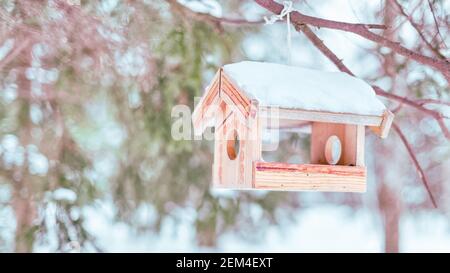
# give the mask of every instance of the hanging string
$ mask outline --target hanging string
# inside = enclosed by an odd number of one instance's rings
[[[264,16],[265,24],[273,24],[277,21],[282,20],[286,15],[287,36],[288,57],[288,64],[291,64],[292,60],[292,56],[291,35],[291,31],[290,14],[293,10],[292,5],[293,7],[292,1],[283,1],[283,6],[284,6],[281,12],[277,15],[273,15],[268,18]]]

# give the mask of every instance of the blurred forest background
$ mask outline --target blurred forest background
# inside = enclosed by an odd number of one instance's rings
[[[100,230],[95,219],[105,210],[112,220],[139,237],[143,234],[153,234],[156,241],[170,221],[174,234],[182,232],[186,222],[192,232],[191,249],[220,249],[220,238],[231,235],[237,242],[264,245],[269,227],[283,230],[301,220],[297,216],[317,206],[345,208],[347,220],[357,216],[359,211],[366,211],[381,239],[378,251],[401,252],[401,225],[403,217],[423,213],[434,216],[426,219],[432,227],[438,218],[448,224],[450,219],[450,137],[448,132],[450,111],[449,65],[440,69],[401,54],[386,44],[370,41],[353,33],[305,24],[353,73],[386,92],[381,98],[396,115],[395,126],[386,140],[380,140],[367,133],[366,158],[369,173],[368,192],[364,194],[260,192],[219,192],[210,189],[212,154],[212,141],[176,141],[171,138],[172,107],[181,103],[193,108],[195,96],[200,96],[217,69],[223,64],[245,60],[286,63],[286,25],[282,22],[265,26],[262,17],[274,14],[253,1],[176,0],[97,0],[0,0],[0,251],[111,251],[108,242],[99,242],[100,233],[110,233],[111,243],[119,236],[107,227]],[[370,30],[420,54],[448,64],[450,53],[450,1],[440,0],[315,1],[293,0],[295,9],[314,17],[351,23],[380,24],[386,28]],[[310,33],[298,24],[292,34],[293,45],[292,60],[294,65],[333,71],[339,70],[305,34]],[[295,157],[307,157],[308,138],[298,134],[284,134],[278,153],[280,159],[288,161]],[[319,251],[327,251],[327,242],[322,242]],[[335,229],[331,237],[340,237],[340,229]],[[158,251],[149,244],[146,251]],[[240,251],[238,244],[230,250]]]

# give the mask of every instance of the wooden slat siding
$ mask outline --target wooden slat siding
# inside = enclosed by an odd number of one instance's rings
[[[215,119],[213,120],[220,119],[220,118],[217,114],[217,107],[215,106],[219,106],[221,100],[219,96],[216,96],[210,105],[204,110],[201,110],[204,112],[202,116],[198,117],[193,117],[194,122],[193,123],[194,129],[194,133],[197,135],[201,135],[210,123],[210,119]]]
[[[285,119],[290,120],[300,120],[322,122],[351,124],[371,126],[380,126],[383,119],[383,116],[369,115],[361,115],[345,113],[335,113],[319,111],[314,111],[293,109],[279,108],[278,111],[278,116],[281,120]],[[260,106],[259,108],[260,116],[266,118],[269,116],[270,110],[271,107],[265,106]],[[270,118],[278,118],[273,116]]]
[[[246,95],[240,90],[239,89],[227,75],[223,72],[222,74],[221,72],[221,83],[222,83],[230,87],[229,91],[232,91],[236,96],[239,101],[241,101],[242,105],[244,105],[248,106],[250,103],[250,99],[248,99]]]
[[[228,91],[228,87],[222,87],[223,93],[222,91],[221,97],[225,97],[226,96],[230,99],[231,103],[230,105],[236,107],[246,119],[249,113],[248,110],[248,106],[244,105],[241,101],[240,102],[234,94]]]
[[[260,160],[260,157],[255,157],[261,152],[255,150],[258,144],[256,139],[248,139],[255,128],[250,127],[243,123],[239,117],[241,112],[235,110],[220,129],[220,131],[223,131],[225,136],[230,135],[235,128],[238,132],[240,141],[240,148],[236,159],[232,160],[228,157],[226,146],[221,147],[221,161],[222,174],[221,174],[223,183],[218,185],[221,188],[249,189],[252,188],[253,178],[252,176],[253,172],[253,161]],[[249,126],[256,118],[256,111],[254,117],[249,116]],[[223,140],[223,145],[226,145],[226,140]]]
[[[237,162],[236,164],[237,159],[231,160],[228,155],[227,146],[227,142],[229,134],[234,130],[235,126],[235,112],[232,112],[227,106],[226,113],[232,113],[229,117],[220,128],[222,138],[218,140],[221,144],[220,151],[216,151],[220,153],[220,173],[221,179],[220,188],[231,188],[236,187],[237,183],[235,183],[237,172],[237,168],[236,170]]]
[[[207,121],[205,119],[208,114],[208,108],[213,105],[218,101],[219,95],[220,80],[221,70],[219,70],[215,75],[210,85],[194,110],[192,118],[193,121],[194,131],[199,134],[203,133],[204,125]]]
[[[221,168],[220,156],[221,156],[220,152],[222,149],[222,142],[217,140],[218,134],[220,133],[216,129],[215,134],[214,148],[213,161],[213,166],[212,170],[213,174],[212,173],[213,181],[213,186],[216,187],[220,186],[221,180],[221,172],[220,168]]]
[[[366,167],[337,166],[310,164],[293,164],[283,163],[261,162],[254,162],[254,183],[256,189],[275,190],[297,190],[320,191],[358,192],[365,192],[366,188]]]
[[[194,111],[194,114],[196,111],[198,107],[200,109],[198,110],[203,110],[207,108],[213,101],[219,92],[220,82],[219,84],[220,78],[220,69],[215,75],[211,83],[203,96],[201,100]],[[198,114],[202,113],[204,112],[198,112],[200,113]]]
[[[236,107],[238,107],[242,112],[245,117],[247,117],[249,113],[249,109],[250,101],[240,90],[239,91],[232,81],[231,82],[224,72],[223,74],[222,72],[221,79],[221,91],[225,92],[231,99]]]
[[[215,162],[216,160],[218,166],[217,169],[217,174],[219,182],[219,186],[224,186],[223,173],[223,156],[224,151],[226,148],[226,142],[223,140],[225,139],[226,127],[224,122],[220,120],[216,120],[216,126],[215,133],[216,131],[215,143],[218,143],[214,152],[215,156]],[[220,107],[221,115],[226,116],[227,116],[227,110],[226,103],[222,101],[221,100]]]
[[[246,140],[248,131],[247,128],[240,123],[238,126],[239,129],[238,132],[241,132],[242,135],[239,136],[240,140],[239,155],[239,183],[242,187],[243,186],[245,177],[245,158],[246,154],[247,142]]]
[[[259,106],[255,106],[257,107],[251,107],[256,109],[255,117],[254,118],[254,123],[257,125],[252,128],[256,128],[256,138],[254,146],[254,154],[253,156],[255,160],[254,162],[257,162],[262,159],[262,130],[263,132],[262,123],[259,114]],[[252,188],[255,188],[255,172],[256,171],[252,170],[253,179],[252,182]]]
[[[225,123],[221,131],[221,139],[217,141],[221,142],[220,143],[219,157],[220,155],[219,164],[219,175],[220,183],[222,186],[226,186],[225,185],[223,174],[224,160],[223,161],[225,155],[224,155],[226,148],[226,143],[225,138],[226,140],[226,134],[227,128],[226,123]]]
[[[242,108],[237,107],[233,107],[235,104],[231,98],[227,93],[223,92],[221,96],[221,99],[229,105],[227,106],[229,110],[234,112],[240,120],[240,121],[248,126],[248,116],[245,116],[242,110]]]

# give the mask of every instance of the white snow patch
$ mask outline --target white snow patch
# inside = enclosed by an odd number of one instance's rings
[[[377,97],[371,86],[364,81],[342,72],[327,72],[279,64],[260,62],[244,61],[223,66],[225,72],[238,87],[252,99],[257,99],[262,106],[273,106],[314,111],[324,111],[338,113],[348,113],[366,115],[375,115],[380,116],[386,108]]]
[[[77,194],[73,191],[69,189],[65,188],[59,188],[54,191],[53,192],[53,198],[56,200],[62,201],[66,201],[71,203],[75,202],[77,198]]]
[[[202,13],[209,14],[216,17],[221,17],[222,15],[222,8],[220,4],[215,0],[204,0],[200,1],[196,0],[178,0],[179,3],[183,5],[196,12]]]
[[[13,48],[14,44],[14,39],[10,38],[6,40],[0,48],[0,60],[3,60],[10,52]]]

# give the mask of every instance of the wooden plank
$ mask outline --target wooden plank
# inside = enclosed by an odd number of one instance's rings
[[[254,184],[256,189],[273,190],[288,190],[311,191],[355,192],[366,192],[366,167],[337,166],[312,164],[294,164],[266,162],[254,162]]]
[[[221,74],[220,88],[221,96],[225,93],[227,94],[233,103],[230,105],[233,105],[242,111],[242,114],[246,117],[247,117],[249,113],[249,109],[251,101],[245,95],[242,91],[238,89],[235,85],[228,77],[225,73]]]
[[[219,154],[218,161],[217,159],[219,165],[218,168],[220,180],[219,187],[226,188],[236,188],[240,187],[239,178],[239,153],[236,158],[231,159],[229,156],[228,147],[229,149],[228,140],[233,140],[232,133],[236,130],[240,139],[241,133],[238,128],[239,120],[236,116],[236,111],[226,110],[230,111],[231,115],[225,121],[222,126],[219,126],[220,138],[214,141],[221,143],[218,148],[221,149],[214,152]]]
[[[354,166],[356,165],[357,157],[357,135],[358,137],[357,130],[358,132],[357,126],[363,126],[361,125],[345,125],[344,132],[344,138],[340,141],[343,141],[342,158],[342,165],[349,165]]]
[[[249,105],[250,103],[250,99],[248,98],[247,97],[244,92],[237,87],[231,79],[227,76],[225,72],[222,72],[221,75],[221,84],[231,87],[229,90],[235,93],[236,97],[241,101],[243,105]]]
[[[357,125],[356,136],[356,166],[365,166],[365,126],[359,125]]]
[[[277,118],[281,120],[285,119],[292,120],[297,120],[312,121],[321,122],[336,123],[351,124],[371,126],[380,126],[383,118],[382,116],[370,115],[361,115],[345,113],[335,113],[319,111],[314,111],[294,109],[278,108],[278,112],[278,114],[273,115],[276,111],[272,111],[272,117],[270,109],[274,107],[260,106],[259,109],[261,117],[266,118]]]
[[[236,112],[237,115],[240,120],[244,123],[248,123],[248,118],[249,112],[243,110],[242,107],[238,107],[232,99],[227,93],[222,93],[221,98],[227,104],[227,108],[231,111]]]
[[[313,122],[312,125],[311,143],[310,158],[310,162],[314,164],[327,164],[327,161],[325,157],[325,149],[326,143],[329,137],[333,135],[337,136],[341,142],[342,148],[341,158],[337,164],[340,165],[345,165],[344,159],[345,159],[343,155],[345,150],[345,124],[338,124],[317,122]]]
[[[386,138],[387,137],[394,118],[394,114],[391,111],[387,110],[386,110],[383,115],[383,118],[381,123],[380,126],[372,126],[370,127],[373,132],[382,138]]]
[[[365,126],[361,125],[345,125],[345,136],[343,150],[343,155],[342,153],[343,158],[342,165],[360,166],[364,166],[364,156],[365,134]]]
[[[338,165],[353,166],[364,166],[364,150],[365,126],[361,125],[338,124],[332,123],[312,122],[311,147],[311,163],[316,164],[327,164],[327,161],[325,157],[325,146],[329,137],[333,135],[337,136],[341,142],[341,157],[337,164]]]
[[[223,124],[217,125],[217,133],[221,138],[216,138],[215,152],[215,163],[213,163],[218,165],[213,169],[216,179],[213,187],[226,188],[247,189],[252,188],[253,178],[253,161],[259,161],[261,158],[259,131],[257,112],[257,105],[251,104],[251,113],[248,118],[248,122],[244,124],[241,120],[239,111],[233,111],[227,107],[222,111],[229,111],[229,117],[224,120]],[[239,151],[235,159],[229,159],[227,151],[227,138],[236,128],[240,143]]]

